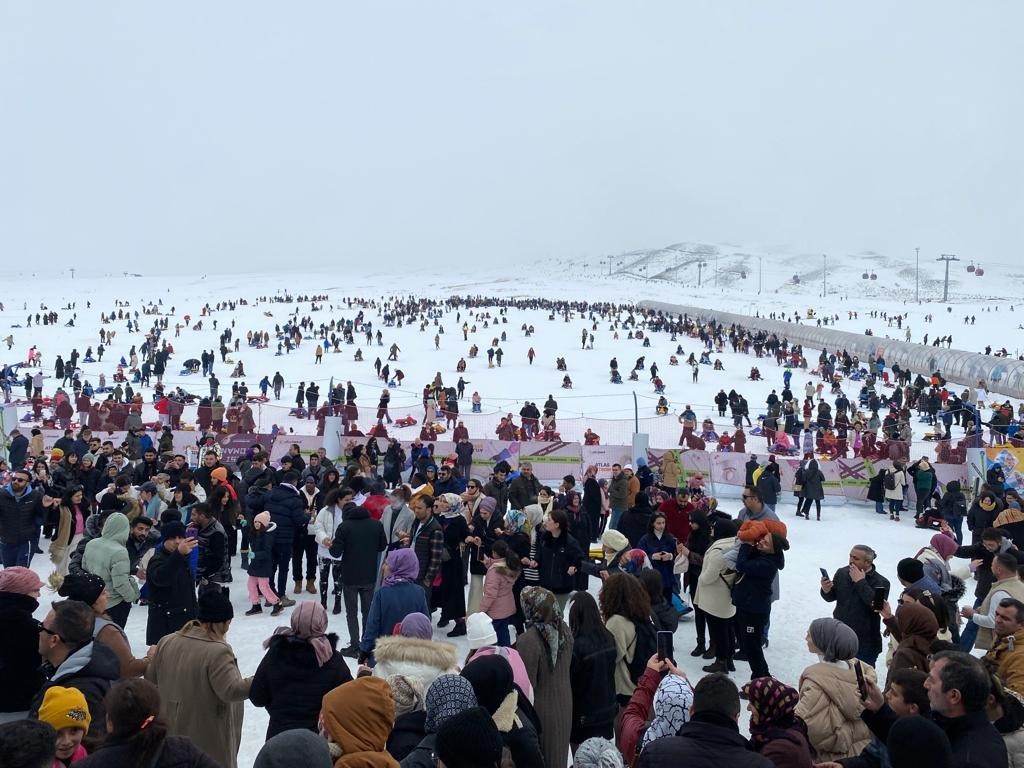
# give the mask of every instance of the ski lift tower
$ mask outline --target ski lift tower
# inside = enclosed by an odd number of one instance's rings
[[[946,262],[945,263],[945,271],[944,288],[942,301],[945,302],[948,300],[949,268],[950,262],[959,261],[959,258],[954,255],[948,254],[944,254],[935,260]]]

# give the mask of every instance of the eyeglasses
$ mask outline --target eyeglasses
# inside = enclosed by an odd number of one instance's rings
[[[30,482],[28,478],[20,477],[19,477],[16,476],[11,478],[11,482],[26,483]]]
[[[44,632],[55,637],[63,643],[63,637],[58,633],[48,628],[44,625],[42,621],[38,621],[38,625],[37,628],[39,632]]]

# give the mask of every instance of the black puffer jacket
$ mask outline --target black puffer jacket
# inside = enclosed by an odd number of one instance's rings
[[[536,557],[541,586],[556,594],[564,594],[572,591],[575,587],[575,576],[568,573],[570,567],[580,568],[583,556],[579,545],[573,537],[566,532],[562,532],[557,538],[545,531],[538,536]]]
[[[677,736],[663,737],[652,742],[641,753],[636,763],[637,768],[678,768],[682,766],[715,766],[719,768],[774,768],[774,764],[768,759],[751,750],[747,741],[739,732],[734,722],[727,722],[727,718],[699,712],[692,720],[681,727]]]
[[[147,764],[153,768],[221,768],[220,764],[198,748],[185,736],[168,736],[164,741],[157,760]],[[132,751],[126,743],[107,745],[75,764],[76,768],[121,768],[134,764]]]
[[[14,545],[29,541],[37,530],[45,512],[42,503],[43,492],[38,489],[32,490],[16,498],[8,486],[1,486],[0,491],[0,539],[5,544]]]
[[[292,636],[276,635],[271,638],[267,652],[261,661],[253,678],[249,699],[255,706],[266,708],[270,717],[266,738],[268,739],[282,731],[299,728],[316,732],[323,695],[353,678],[342,656],[336,652],[322,667],[317,665],[314,649],[309,642]],[[337,634],[331,633],[326,636],[334,649],[337,642]]]
[[[342,559],[343,582],[347,585],[371,585],[376,581],[378,556],[388,548],[388,541],[382,524],[371,517],[369,512],[364,506],[350,505],[343,510],[342,522],[337,528],[330,550],[331,557]]]
[[[399,761],[403,760],[423,741],[425,734],[425,722],[426,712],[421,709],[401,715],[396,720],[386,744],[386,751]]]
[[[25,595],[0,591],[0,627],[4,628],[0,635],[0,680],[4,681],[0,689],[0,712],[24,712],[28,710],[34,695],[44,681],[40,668],[41,660],[38,651],[39,629],[32,614],[39,604],[36,599]]]
[[[278,546],[286,544],[291,545],[298,531],[309,522],[306,512],[305,500],[299,491],[290,485],[279,484],[267,493],[261,494],[253,494],[249,499],[249,511],[254,515],[259,512],[265,510],[270,512],[272,521],[277,525],[276,542]]]

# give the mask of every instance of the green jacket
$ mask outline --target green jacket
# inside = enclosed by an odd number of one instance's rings
[[[104,580],[108,598],[108,607],[113,607],[123,602],[133,602],[139,598],[139,586],[131,570],[130,560],[126,546],[130,525],[127,516],[119,512],[113,512],[105,522],[100,536],[88,542],[83,555],[82,566],[84,570],[98,576]]]

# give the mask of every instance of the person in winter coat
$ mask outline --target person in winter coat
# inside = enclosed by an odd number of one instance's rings
[[[598,596],[599,607],[606,627],[616,641],[615,689],[617,701],[622,708],[627,704],[635,688],[635,684],[630,675],[629,664],[634,658],[638,622],[650,621],[650,602],[646,591],[633,575],[619,571],[608,576]]]
[[[318,602],[302,601],[291,612],[290,627],[278,627],[263,645],[267,650],[253,677],[248,699],[254,706],[266,708],[270,716],[266,736],[267,740],[286,730],[302,728],[315,733],[323,697],[334,688],[353,678],[342,656],[336,650],[337,634],[327,633],[328,615]]]
[[[426,614],[411,614],[402,620],[397,634],[389,636],[379,636],[374,649],[375,665],[373,669],[374,676],[384,678],[397,674],[416,679],[427,689],[440,676],[457,670],[458,666],[455,647],[450,644],[431,640],[433,627]]]
[[[116,655],[104,645],[94,640],[95,614],[91,606],[77,600],[54,602],[50,610],[38,626],[38,651],[43,660],[42,671],[47,680],[36,692],[29,706],[29,718],[37,719],[39,711],[48,689],[52,687],[76,688],[85,696],[92,719],[83,742],[88,750],[95,750],[107,733],[104,699],[112,684],[119,677],[120,668]]]
[[[197,573],[201,591],[208,588],[222,588],[230,579],[230,560],[226,533],[221,523],[214,516],[214,511],[209,503],[202,502],[194,505],[191,511],[192,520],[190,526],[194,525],[199,543]],[[287,605],[283,591],[279,593],[283,604]]]
[[[471,684],[478,703],[491,717],[516,768],[544,768],[545,763],[538,736],[539,726],[538,715],[516,681],[509,658],[495,655],[477,655],[467,662],[461,674]]]
[[[185,526],[177,521],[168,521],[162,525],[163,539],[156,549],[147,567],[148,601],[146,640],[147,645],[156,645],[165,636],[178,631],[186,623],[195,618],[197,608],[195,588],[195,578],[189,566],[189,560],[192,552],[198,545],[198,539],[187,539]]]
[[[612,476],[608,483],[608,495],[611,512],[608,526],[615,530],[619,530],[619,521],[630,505],[630,477],[626,475],[621,466],[617,463],[612,465]]]
[[[734,649],[732,622],[737,610],[731,599],[731,590],[737,576],[725,556],[735,548],[737,527],[731,519],[717,522],[712,530],[713,541],[705,551],[694,598],[695,611],[698,607],[706,616],[709,640],[706,651],[698,644],[705,658],[715,657],[715,662],[703,669],[707,672],[727,672],[732,670]]]
[[[198,747],[224,768],[237,768],[237,755],[243,728],[243,702],[248,697],[252,680],[241,676],[233,650],[225,638],[233,617],[233,610],[227,597],[217,590],[208,590],[199,597],[197,620],[188,623],[180,630],[161,639],[145,678],[159,687],[161,698],[161,711],[171,734],[186,736]]]
[[[514,591],[515,585],[522,572],[522,566],[517,554],[511,553],[505,540],[495,542],[493,552],[494,558],[488,567],[478,611],[486,615],[490,620],[495,633],[495,643],[503,648],[511,645],[509,629],[515,619],[517,611]]]
[[[0,680],[4,681],[0,689],[0,718],[10,715],[26,713],[34,695],[44,681],[40,666],[42,662],[38,648],[40,631],[32,613],[39,607],[39,598],[43,583],[35,573],[28,568],[13,566],[0,571],[0,625],[4,629],[0,636]]]
[[[336,531],[343,521],[343,511],[345,506],[353,503],[354,493],[350,488],[337,487],[327,492],[324,499],[324,505],[317,514],[311,528],[318,547],[319,571],[319,591],[321,604],[326,610],[328,598],[328,586],[333,570],[333,593],[334,597],[333,614],[340,614],[343,588],[342,560],[331,555],[330,548]]]
[[[574,748],[590,737],[612,738],[613,724],[618,709],[615,692],[616,647],[614,638],[603,625],[597,603],[590,593],[581,591],[574,594],[569,610],[568,625],[573,637],[573,648],[570,666],[570,685],[573,697],[573,714],[570,743]]]
[[[882,467],[874,476],[870,478],[867,493],[867,499],[875,503],[875,513],[880,514],[885,514],[885,478],[890,469]]]
[[[523,510],[528,505],[537,503],[537,498],[542,485],[533,473],[533,468],[531,462],[521,462],[519,466],[519,476],[512,480],[509,486],[508,501],[512,509]]]
[[[131,571],[129,555],[125,545],[128,537],[130,524],[127,517],[118,511],[110,515],[104,524],[101,536],[90,541],[86,546],[82,562],[83,570],[103,578],[108,596],[107,612],[120,627],[124,628],[133,602],[139,598],[139,585]]]
[[[387,739],[386,751],[399,762],[409,755],[425,737],[425,723],[424,692],[418,682],[400,675],[395,675],[387,678],[395,708],[395,723]]]
[[[291,561],[294,539],[309,522],[303,497],[295,486],[298,480],[298,473],[292,470],[283,473],[280,483],[268,492],[252,494],[249,500],[249,510],[252,515],[265,510],[270,512],[272,521],[277,525],[274,547],[274,566],[277,578],[276,591],[285,607],[294,606],[294,601],[286,595],[288,572]]]
[[[387,741],[395,720],[395,707],[389,684],[384,680],[373,677],[361,677],[334,688],[323,697],[321,719],[336,768],[397,768],[399,764],[385,749]]]
[[[682,477],[682,469],[679,462],[678,451],[674,450],[668,450],[663,454],[661,463],[662,489],[671,495],[674,495]]]
[[[626,536],[632,548],[638,547],[640,539],[648,532],[651,516],[654,511],[651,506],[649,498],[646,493],[637,493],[635,504],[627,510],[620,518],[617,529]]]
[[[773,462],[769,462],[754,482],[754,486],[761,495],[762,501],[765,506],[773,512],[775,512],[779,497],[782,492],[780,477],[780,471],[777,463]]]
[[[528,631],[517,638],[515,646],[522,657],[534,689],[534,705],[541,725],[540,742],[546,768],[566,768],[572,722],[572,693],[570,685],[570,671],[573,641],[568,628],[561,617],[555,595],[542,587],[526,587],[521,594],[522,605]]]
[[[248,596],[251,607],[244,615],[260,615],[263,609],[260,599],[261,595],[272,608],[271,616],[278,616],[284,609],[280,599],[273,591],[270,585],[270,579],[274,573],[273,552],[277,525],[272,522],[269,512],[263,511],[253,517],[252,529],[249,535],[250,561],[247,571],[247,584]]]
[[[636,768],[656,768],[672,766],[717,766],[721,768],[775,768],[771,760],[752,751],[746,739],[740,735],[737,723],[740,710],[739,692],[732,680],[723,674],[713,674],[704,677],[694,686],[690,720],[680,728],[677,734],[660,737],[643,749],[635,764]]]
[[[643,749],[661,738],[674,735],[690,720],[690,710],[693,700],[693,691],[686,676],[667,659],[659,660],[656,654],[648,662],[637,684],[637,688],[622,714],[617,743],[627,766],[634,766]]]
[[[796,473],[795,480],[795,486],[801,487],[798,493],[800,500],[796,513],[798,517],[802,516],[809,521],[810,508],[813,501],[816,509],[816,519],[820,520],[821,502],[824,497],[824,491],[823,487],[824,477],[813,454],[807,454]]]
[[[874,563],[877,556],[875,551],[866,545],[856,545],[850,550],[848,566],[837,570],[832,578],[822,577],[820,595],[827,602],[836,602],[833,617],[854,631],[858,641],[857,657],[872,667],[882,649],[881,629],[879,616],[873,605],[876,590],[882,590],[887,600],[890,587],[889,581],[876,570]]]
[[[732,600],[736,608],[735,625],[737,637],[751,665],[751,679],[768,676],[770,671],[763,655],[762,637],[770,612],[775,578],[784,566],[784,552],[790,545],[782,533],[769,533],[762,523],[754,523],[752,527],[757,538],[751,543],[743,543],[739,548],[735,569],[739,575],[732,592]]]
[[[963,544],[963,533],[962,528],[964,519],[967,514],[966,498],[961,489],[960,480],[951,480],[946,485],[946,489],[939,503],[939,509],[943,519],[953,531],[958,545]]]
[[[799,684],[800,700],[794,712],[806,725],[809,740],[821,763],[859,755],[871,740],[871,732],[860,717],[864,707],[860,697],[855,669],[858,640],[853,630],[840,621],[830,618],[820,618],[811,622],[807,635],[807,649],[820,660],[806,668],[801,674]],[[873,665],[861,664],[862,675],[873,683],[876,677]]]
[[[907,473],[901,460],[897,459],[893,463],[892,467],[886,474],[884,481],[884,497],[889,506],[890,520],[899,521],[908,482]]]
[[[985,489],[978,497],[971,506],[967,514],[967,525],[972,534],[972,544],[978,544],[982,533],[985,529],[995,527],[994,523],[1004,509],[1004,504],[993,491]]]
[[[361,608],[363,628],[367,625],[376,578],[378,554],[387,550],[388,542],[382,524],[372,518],[365,506],[351,505],[344,510],[342,523],[336,530],[330,548],[331,557],[342,558],[343,589],[349,638],[349,643],[341,654],[357,657],[359,653],[360,631],[357,611]]]
[[[359,659],[363,663],[372,658],[378,640],[391,635],[396,625],[411,614],[430,614],[424,592],[415,581],[418,574],[418,561],[412,549],[397,549],[388,553],[383,569],[383,581],[374,594],[359,645]]]
[[[651,515],[647,533],[638,541],[638,547],[646,552],[654,568],[662,579],[664,599],[671,602],[675,584],[674,564],[676,556],[677,541],[666,529],[666,517],[659,513]]]
[[[799,695],[797,691],[773,678],[761,678],[744,684],[742,694],[748,701],[747,709],[750,713],[750,723],[751,741],[755,752],[771,760],[775,768],[810,768],[816,763],[812,757],[813,751],[809,743],[806,725],[795,712]]]
[[[923,457],[908,467],[907,472],[912,480],[916,498],[916,515],[920,516],[927,505],[928,499],[938,486],[938,482],[934,468],[926,458]]]
[[[73,763],[78,768],[121,768],[125,766],[145,766],[149,768],[219,768],[220,764],[186,737],[169,734],[168,722],[161,716],[161,692],[150,682],[139,679],[131,679],[114,686],[105,698],[106,716],[110,725],[110,731],[102,746],[83,760]]]
[[[55,686],[46,691],[39,712],[39,722],[49,724],[56,733],[56,758],[53,762],[53,768],[64,768],[72,763],[79,762],[89,755],[82,742],[91,722],[88,705],[83,694],[78,689]],[[50,768],[48,762],[43,768]]]
[[[940,628],[935,615],[931,609],[919,603],[906,602],[898,607],[894,617],[895,625],[894,637],[898,638],[898,644],[889,666],[889,674],[901,669],[916,669],[927,673],[929,666],[930,647]]]
[[[568,532],[568,518],[564,510],[554,508],[545,518],[543,524],[544,530],[537,538],[536,559],[532,565],[538,570],[540,586],[552,593],[557,601],[559,617],[564,614],[564,608],[575,585],[575,574],[581,567],[583,554],[578,543]]]

